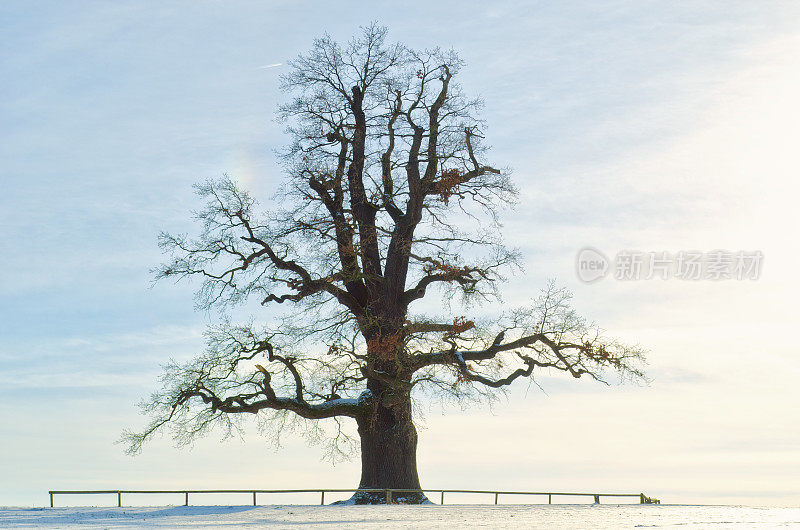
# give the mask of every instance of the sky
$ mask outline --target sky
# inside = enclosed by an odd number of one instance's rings
[[[534,387],[522,382],[493,408],[422,406],[418,460],[423,487],[440,488],[644,492],[668,502],[800,506],[800,388],[800,348],[797,341],[800,251],[796,236],[800,162],[800,4],[792,1],[606,2],[336,2],[2,2],[0,9],[0,306],[0,505],[45,505],[49,489],[96,489],[356,487],[359,459],[334,465],[320,459],[324,451],[288,434],[278,449],[253,433],[228,441],[212,434],[189,448],[175,448],[168,438],[154,440],[138,457],[127,456],[116,442],[123,430],[145,424],[135,404],[157,388],[161,362],[191,358],[203,345],[202,332],[218,315],[194,311],[193,284],[151,284],[151,269],[162,261],[156,242],[158,231],[192,232],[193,183],[228,173],[266,203],[283,178],[273,153],[288,141],[274,111],[284,99],[277,82],[287,63],[325,32],[344,42],[372,20],[389,26],[389,38],[417,47],[455,48],[467,64],[460,77],[466,92],[483,97],[493,162],[513,169],[521,200],[503,219],[506,239],[522,251],[525,267],[503,286],[503,307],[525,305],[550,278],[573,291],[575,308],[613,335],[647,348],[649,384],[606,385],[546,375]],[[585,283],[576,276],[576,254],[589,245],[612,259],[620,252],[759,251],[763,256],[759,278],[746,280],[614,279]]]

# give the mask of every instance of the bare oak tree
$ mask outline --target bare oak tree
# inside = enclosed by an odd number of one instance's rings
[[[348,439],[341,422],[354,420],[360,440],[361,488],[420,488],[416,462],[417,434],[412,416],[412,396],[428,392],[461,400],[489,396],[541,371],[561,371],[571,376],[601,379],[610,372],[637,379],[642,351],[608,339],[569,308],[569,293],[549,285],[532,306],[507,313],[493,321],[480,322],[451,312],[447,318],[411,310],[430,298],[461,302],[496,300],[496,287],[504,271],[518,259],[500,240],[496,214],[512,202],[516,193],[506,171],[487,164],[479,100],[467,98],[455,81],[462,64],[455,53],[438,50],[417,51],[385,41],[385,29],[372,25],[344,47],[327,37],[316,40],[310,52],[295,59],[281,81],[293,99],[279,109],[293,143],[282,153],[287,179],[278,196],[280,207],[260,214],[252,197],[228,178],[196,187],[206,206],[196,214],[203,226],[198,238],[161,234],[160,243],[171,259],[157,271],[157,278],[202,278],[197,301],[207,310],[255,300],[287,311],[269,326],[221,324],[207,331],[208,349],[191,363],[166,365],[162,388],[143,405],[153,420],[143,431],[126,434],[132,453],[161,428],[170,429],[178,442],[187,442],[218,424],[230,432],[242,415],[256,415],[267,432],[280,433],[292,418],[333,421],[333,450],[344,450]],[[353,500],[360,503],[383,502],[385,497],[359,492]],[[426,502],[422,491],[400,497],[403,502]]]

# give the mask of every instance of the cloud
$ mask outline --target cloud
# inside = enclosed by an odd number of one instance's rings
[[[155,383],[154,376],[159,370],[159,364],[173,358],[181,359],[193,356],[203,348],[202,326],[163,325],[124,333],[91,334],[83,336],[61,337],[41,339],[27,348],[17,347],[7,343],[0,347],[0,387],[6,390],[40,390],[49,396],[60,395],[65,388],[82,388],[87,392],[94,392],[96,387],[115,385],[151,386]]]
[[[268,69],[276,67],[279,67],[283,65],[283,63],[274,63],[270,64],[264,65],[257,67],[257,69]]]

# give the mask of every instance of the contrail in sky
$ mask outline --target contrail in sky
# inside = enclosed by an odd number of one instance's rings
[[[267,69],[275,67],[282,66],[283,63],[274,63],[272,64],[263,65],[256,68],[260,69]]]

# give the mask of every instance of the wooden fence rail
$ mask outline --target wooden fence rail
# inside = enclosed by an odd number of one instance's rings
[[[431,493],[440,493],[440,504],[445,504],[445,493],[490,494],[494,495],[494,504],[498,504],[500,495],[530,495],[547,496],[548,504],[552,504],[553,496],[587,496],[593,498],[594,503],[599,504],[601,497],[630,497],[639,499],[640,504],[660,504],[660,500],[648,497],[642,493],[632,494],[608,493],[547,492],[513,491],[438,489],[335,489],[220,489],[198,490],[49,490],[50,507],[54,507],[54,495],[87,495],[110,494],[117,495],[117,506],[122,508],[122,494],[182,494],[184,498],[184,505],[189,506],[189,494],[226,494],[235,493],[252,494],[252,505],[257,506],[257,494],[298,493],[320,493],[320,504],[325,505],[325,493],[354,493],[358,492],[383,493],[387,503],[393,503],[394,493],[426,492]]]

